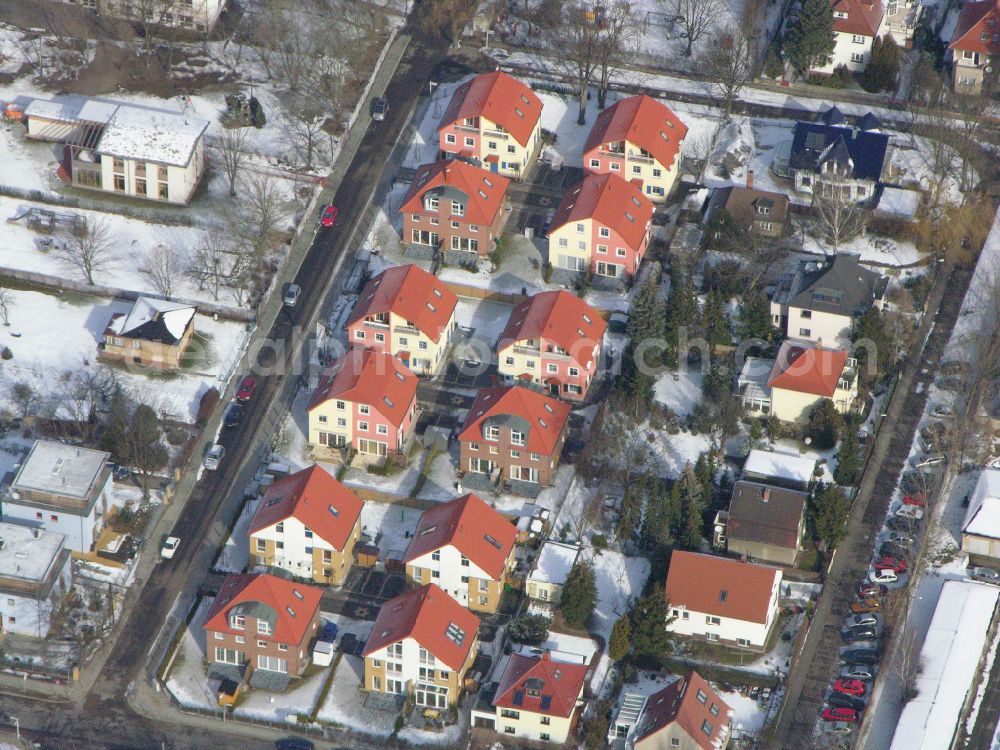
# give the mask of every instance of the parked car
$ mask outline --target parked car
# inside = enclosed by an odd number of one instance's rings
[[[831,691],[826,700],[828,704],[834,707],[845,708],[850,708],[860,712],[864,710],[866,703],[861,697],[853,696],[842,693]]]
[[[869,573],[869,579],[874,583],[890,584],[898,581],[898,575],[891,570],[886,569],[882,570],[874,569]]]
[[[963,375],[969,371],[969,363],[961,360],[950,360],[941,363],[939,370],[943,375],[952,376]]]
[[[915,542],[914,538],[912,536],[898,532],[891,532],[886,536],[885,541],[889,542],[901,548],[909,550],[914,546]]]
[[[277,740],[275,743],[276,750],[314,750],[315,746],[313,742],[305,738],[293,737]]]
[[[252,376],[246,376],[241,381],[239,389],[237,390],[236,397],[239,402],[248,402],[252,397],[255,391],[257,383],[256,378]]]
[[[932,406],[930,413],[933,417],[940,418],[947,418],[952,416],[954,412],[953,408],[951,405],[943,403],[939,403]]]
[[[239,423],[245,410],[242,404],[238,402],[232,402],[227,408],[224,417],[223,423],[225,428],[235,428]]]
[[[895,573],[903,573],[907,571],[908,565],[906,561],[900,558],[891,556],[884,556],[874,562],[873,567],[878,570],[890,570]]]
[[[332,622],[323,620],[317,638],[321,641],[329,642],[331,643],[335,642],[338,632],[338,626]]]
[[[970,572],[970,577],[978,581],[996,585],[1000,585],[1000,571],[986,567],[973,567]]]
[[[327,204],[323,209],[320,219],[321,228],[329,228],[335,226],[339,211],[337,207],[333,204]]]
[[[878,599],[871,598],[853,601],[850,606],[851,612],[855,614],[874,612],[880,612],[881,608],[881,605]]]
[[[294,307],[302,293],[302,290],[300,286],[296,284],[290,284],[286,290],[283,299],[283,305],[290,307]]]
[[[879,628],[882,624],[882,618],[881,614],[875,613],[861,613],[848,616],[845,623],[846,627],[861,626],[866,626]]]
[[[830,707],[822,709],[821,718],[827,721],[836,722],[851,722],[853,723],[858,721],[858,713],[855,709],[835,707]]]
[[[863,641],[877,641],[879,636],[877,630],[872,626],[849,626],[841,629],[840,633],[842,640],[848,643]]]
[[[856,647],[849,647],[842,650],[840,654],[840,658],[843,663],[849,665],[874,665],[878,663],[879,659],[879,655],[878,650],[874,648]]]
[[[857,596],[862,599],[875,598],[887,595],[889,590],[886,586],[863,581],[858,587],[857,592]]]
[[[344,653],[353,654],[356,648],[357,648],[358,640],[357,636],[353,633],[345,633],[341,638],[339,646],[339,650]]]
[[[841,678],[854,679],[869,681],[873,680],[878,672],[874,665],[847,665],[842,667],[839,673]]]
[[[900,479],[900,486],[904,494],[913,494],[921,492],[927,492],[935,486],[937,482],[937,477],[933,470],[922,470],[911,469],[903,472]]]
[[[907,494],[903,496],[902,501],[903,505],[910,505],[921,508],[926,507],[926,503],[927,497],[926,493],[920,492],[919,493]]]
[[[910,505],[901,505],[895,510],[895,515],[898,517],[911,519],[917,521],[921,521],[924,515],[924,511],[918,507]]]
[[[173,536],[168,536],[161,548],[160,554],[163,559],[171,559],[173,558],[180,543],[180,539]]]
[[[947,461],[946,456],[942,453],[931,453],[921,458],[919,457],[915,457],[914,464],[915,468],[920,469],[942,465]]]
[[[542,225],[542,230],[541,235],[546,236],[550,228],[554,218],[555,214],[555,209],[549,209],[546,214],[545,218]]]
[[[867,687],[863,681],[856,679],[842,679],[835,680],[833,687],[834,691],[854,696],[861,696],[865,694]]]
[[[203,462],[205,469],[212,471],[214,471],[218,469],[224,456],[225,450],[223,446],[219,444],[213,444],[205,456]]]
[[[918,525],[916,520],[906,517],[891,515],[886,522],[886,527],[891,530],[900,533],[912,533]]]
[[[940,421],[933,421],[924,426],[920,431],[921,436],[928,440],[939,440],[943,438],[947,435],[948,429],[944,422]]]
[[[373,100],[372,107],[372,119],[375,121],[380,122],[384,120],[387,114],[389,106],[387,100],[383,97],[377,97]]]
[[[878,557],[894,557],[903,558],[907,551],[894,543],[889,541],[885,541],[881,543],[877,549],[877,553]]]

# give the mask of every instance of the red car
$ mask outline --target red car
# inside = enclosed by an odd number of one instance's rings
[[[320,222],[322,227],[326,228],[334,226],[338,215],[338,211],[337,207],[331,204],[325,206],[322,213]]]
[[[910,505],[922,508],[926,506],[926,493],[918,493],[911,495],[905,495],[902,499],[902,503],[905,505]]]
[[[247,376],[241,381],[240,386],[236,394],[237,401],[245,402],[251,399],[255,391],[256,385],[256,379],[251,376]]]
[[[833,689],[838,692],[854,696],[861,696],[865,694],[866,687],[865,683],[857,679],[839,679],[834,682]]]
[[[865,599],[888,595],[888,587],[884,585],[872,583],[863,583],[858,586],[857,592],[858,598]]]
[[[907,571],[908,565],[905,560],[889,556],[885,556],[874,563],[873,567],[877,570],[890,570],[897,574],[902,573]]]
[[[858,718],[858,714],[856,710],[848,708],[840,708],[828,707],[823,710],[821,716],[823,720],[834,722],[840,721],[847,722],[857,722]]]

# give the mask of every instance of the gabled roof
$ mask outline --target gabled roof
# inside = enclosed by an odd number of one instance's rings
[[[990,55],[1000,54],[1000,0],[969,0],[963,4],[950,44],[952,49]],[[986,39],[982,39],[985,33]]]
[[[755,221],[768,221],[783,225],[787,217],[789,202],[788,195],[737,185],[717,189],[718,198],[713,194],[712,204],[721,205],[734,221],[744,227],[748,227]],[[762,205],[767,207],[767,213],[761,213],[759,209]]]
[[[868,310],[886,286],[881,275],[860,265],[860,256],[839,253],[820,261],[802,261],[790,287],[787,303],[790,307],[850,317],[861,314]]]
[[[963,527],[963,533],[989,538],[1000,539],[1000,470],[989,468],[985,468],[980,475],[971,496]]]
[[[847,354],[844,350],[823,348],[819,345],[806,346],[785,340],[780,348],[768,381],[770,387],[827,397],[833,397],[846,364]]]
[[[581,364],[591,361],[595,349],[601,344],[607,325],[599,313],[582,299],[565,290],[539,292],[514,308],[498,343],[498,353],[522,340],[540,338],[553,343],[567,352]]]
[[[453,670],[460,670],[476,641],[480,620],[435,584],[428,584],[391,599],[382,606],[374,624],[364,652],[365,657],[389,645],[411,637],[437,659]]]
[[[266,491],[250,524],[248,534],[252,535],[292,516],[301,522],[317,536],[338,550],[344,550],[364,505],[363,501],[320,466],[314,465],[276,481]]]
[[[675,723],[682,729],[695,744],[704,750],[716,750],[726,744],[730,731],[732,709],[696,671],[692,671],[687,677],[678,679],[648,698],[638,725],[635,741],[637,743]],[[708,735],[702,729],[706,721],[711,725],[711,731]]]
[[[372,314],[392,312],[409,321],[436,343],[448,324],[457,305],[457,297],[447,286],[435,276],[413,264],[390,267],[371,279],[366,285],[348,321],[348,327]]]
[[[680,152],[682,142],[688,131],[687,127],[670,108],[646,95],[635,95],[621,100],[604,110],[598,116],[585,143],[584,154],[603,144],[627,140],[648,152],[666,169],[670,169]]]
[[[438,188],[449,187],[460,192],[467,200],[465,218],[467,223],[490,226],[501,209],[509,179],[459,160],[449,159],[420,166],[400,208],[402,214],[423,212],[423,196],[427,191]]]
[[[821,121],[826,125],[831,126],[846,125],[846,118],[842,111],[835,105],[833,105],[821,115]]]
[[[569,405],[525,387],[516,385],[479,389],[459,436],[460,441],[480,442],[483,438],[483,423],[493,418],[514,417],[514,429],[522,427],[527,430],[526,451],[552,457],[562,432],[566,425],[570,409]]]
[[[830,126],[820,123],[799,121],[795,124],[789,162],[790,169],[819,172],[822,163],[833,155],[840,159],[848,158],[853,167],[853,176],[858,179],[880,180],[889,145],[889,134],[868,130],[855,129],[848,126]],[[844,146],[837,145],[833,151],[829,148],[842,138]]]
[[[479,75],[457,88],[443,117],[438,129],[469,117],[482,117],[503,127],[523,146],[527,145],[531,134],[541,115],[542,102],[529,86],[500,70]]]
[[[272,628],[271,640],[291,645],[299,645],[307,634],[307,629],[320,605],[323,591],[317,587],[287,580],[267,573],[229,574],[223,582],[206,618],[204,629],[211,632],[240,633],[229,626],[229,613],[235,608],[246,615],[271,622]]]
[[[730,504],[726,534],[730,538],[778,546],[788,549],[796,549],[799,542],[799,528],[805,508],[808,495],[804,492],[742,480],[735,483]]]
[[[847,18],[838,18],[834,16],[833,28],[835,32],[872,37],[877,35],[884,13],[884,7],[881,0],[836,0],[832,3],[833,13],[842,12],[847,13]]]
[[[880,130],[882,126],[881,122],[878,117],[869,111],[857,119],[855,124],[859,128],[866,131],[876,130]]]
[[[517,535],[516,528],[502,515],[476,495],[471,493],[424,511],[421,516],[404,558],[404,562],[408,563],[449,544],[495,580],[500,580]]]
[[[106,336],[117,336],[172,345],[179,343],[195,315],[195,306],[147,297],[138,297],[127,315],[120,313],[113,315],[105,331]]]
[[[554,215],[551,232],[569,223],[592,219],[618,233],[634,249],[640,247],[653,213],[653,205],[642,193],[638,186],[613,173],[587,174],[580,183],[565,193]]]
[[[719,556],[676,550],[671,555],[665,589],[666,598],[671,607],[682,607],[694,612],[764,624],[767,620],[772,589],[781,574],[778,570]]]
[[[570,717],[583,690],[588,665],[554,661],[547,653],[538,658],[513,653],[499,683],[493,704],[497,708],[519,710],[533,713],[566,718]]]
[[[337,399],[368,405],[376,409],[397,427],[401,425],[416,395],[418,379],[399,359],[389,354],[365,349],[352,349],[347,352],[338,371],[322,376],[310,403],[308,411],[332,400]]]

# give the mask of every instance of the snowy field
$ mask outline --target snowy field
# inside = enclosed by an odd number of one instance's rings
[[[655,400],[672,410],[680,419],[689,415],[693,409],[703,399],[702,384],[703,376],[699,369],[689,368],[675,372],[665,372],[658,379],[654,389],[654,396]]]
[[[206,641],[203,627],[214,599],[213,597],[204,597],[199,603],[194,616],[182,636],[174,662],[165,684],[167,689],[182,706],[193,708],[213,709],[218,707],[217,694],[219,680],[208,680],[205,667],[206,651]]]
[[[630,557],[613,550],[596,550],[591,548],[584,551],[582,559],[591,563],[594,571],[598,595],[598,599],[590,626],[590,631],[603,637],[606,643],[609,638],[615,621],[627,612],[632,602],[640,596],[649,576],[650,566],[649,560],[644,557]]]

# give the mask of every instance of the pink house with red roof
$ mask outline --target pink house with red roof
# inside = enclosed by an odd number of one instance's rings
[[[644,196],[639,184],[627,181],[613,173],[587,175],[581,183],[565,193],[555,213],[548,236],[548,259],[555,272],[570,282],[575,281],[579,275],[589,273],[596,279],[631,280],[637,272],[650,240],[654,207],[652,202]]]
[[[309,442],[320,449],[352,448],[362,455],[378,458],[403,452],[413,434],[417,409],[417,378],[398,358],[387,353],[363,349],[351,349],[336,367],[322,376],[308,408],[309,422]]]
[[[478,652],[477,635],[480,621],[477,616],[462,606],[435,584],[427,584],[389,600],[381,607],[364,650],[364,688],[369,691],[398,695],[412,695],[418,707],[444,709],[457,702],[461,693],[464,679]]]
[[[297,577],[329,585],[340,585],[347,576],[353,561],[353,550],[360,536],[360,517],[364,502],[345,486],[317,464],[275,481],[264,494],[247,530],[252,565],[280,568]]]
[[[470,493],[425,511],[422,515],[403,559],[408,577],[418,584],[433,583],[439,586],[460,604],[476,611],[494,614],[498,609],[508,574],[514,567],[514,550],[517,531],[510,521],[476,495]]]
[[[589,664],[563,660],[547,652],[539,656],[516,653],[512,654],[502,675],[494,697],[491,711],[475,708],[472,713],[472,720],[475,726],[494,729],[499,734],[529,741],[562,744],[567,741],[574,729],[584,704],[583,695]]]
[[[514,308],[498,343],[499,372],[511,383],[533,384],[551,395],[573,401],[584,401],[598,371],[606,323],[597,311],[580,298],[564,290],[539,292]]]
[[[583,167],[587,174],[612,173],[638,185],[645,196],[654,203],[665,203],[678,174],[682,147],[688,128],[668,106],[646,95],[637,95],[620,100],[599,114],[584,146]]]
[[[277,686],[291,677],[300,676],[310,662],[308,647],[311,639],[316,636],[320,613],[321,589],[265,573],[227,575],[208,613],[204,627],[210,671],[232,676],[237,672],[245,679],[244,668],[250,675],[249,683],[253,686],[259,676],[265,685]]]
[[[646,698],[639,717],[630,734],[631,746],[636,750],[667,750],[680,747],[696,750],[726,750],[731,740],[733,710],[718,694],[714,688],[695,670],[684,677],[680,677],[659,691]]]
[[[438,126],[439,148],[443,158],[459,158],[471,161],[490,171],[515,178],[522,177],[536,157],[541,143],[541,121],[542,101],[527,85],[500,70],[476,76],[457,88]]]
[[[955,90],[961,93],[978,94],[982,92],[982,85],[987,67],[1000,62],[1000,0],[968,0],[963,5],[949,45],[952,55],[954,66],[953,72]]]
[[[388,353],[396,357],[415,374],[429,376],[434,374],[442,363],[455,328],[456,295],[437,277],[414,264],[390,267],[368,281],[346,325],[349,346]]]

